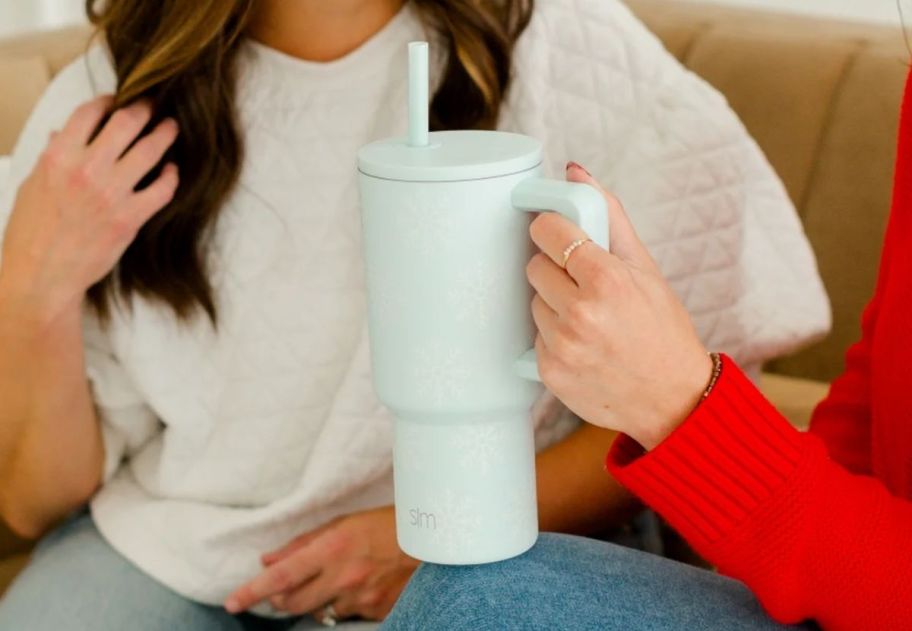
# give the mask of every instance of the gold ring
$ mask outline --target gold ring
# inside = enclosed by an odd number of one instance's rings
[[[561,266],[565,270],[570,257],[576,249],[585,244],[592,241],[590,238],[586,238],[582,239],[579,239],[570,244],[563,252],[563,256]]]

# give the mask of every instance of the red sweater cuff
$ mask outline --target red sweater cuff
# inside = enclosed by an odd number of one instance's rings
[[[683,535],[694,543],[714,543],[735,528],[778,489],[795,471],[801,461],[804,448],[803,436],[777,412],[730,358],[724,356],[722,373],[709,397],[664,441],[648,453],[630,437],[621,434],[608,453],[607,467],[616,479],[660,513]]]

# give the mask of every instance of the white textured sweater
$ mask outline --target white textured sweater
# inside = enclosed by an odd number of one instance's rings
[[[220,320],[217,334],[204,321],[179,325],[167,310],[138,299],[103,330],[90,316],[85,317],[88,372],[102,421],[107,455],[107,479],[91,506],[98,527],[113,546],[151,576],[192,599],[215,604],[260,570],[258,555],[338,515],[392,503],[390,418],[371,391],[355,161],[360,145],[405,131],[405,45],[426,35],[408,7],[366,44],[341,60],[324,64],[300,61],[253,43],[246,47],[237,95],[247,151],[241,182],[222,211],[210,254]],[[829,324],[828,306],[807,241],[780,182],[723,99],[685,69],[615,0],[542,0],[516,51],[515,77],[499,126],[543,139],[549,175],[560,174],[566,159],[580,161],[625,201],[637,227],[689,308],[707,345],[754,364],[824,332]],[[5,225],[12,191],[32,168],[52,129],[60,128],[76,105],[115,86],[107,54],[98,47],[58,75],[26,126],[13,159],[11,186],[0,209],[0,226]],[[554,443],[574,427],[551,413],[537,419],[539,447]]]

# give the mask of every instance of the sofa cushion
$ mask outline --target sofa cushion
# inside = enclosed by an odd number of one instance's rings
[[[719,29],[707,33],[692,46],[688,66],[723,92],[749,130],[763,130],[763,147],[799,208],[807,193],[817,157],[817,151],[826,129],[829,108],[857,44],[851,41],[813,40],[793,34],[783,34],[771,50],[769,32],[734,31]],[[772,78],[771,72],[775,67],[775,81],[764,81],[758,77]],[[757,98],[758,89],[765,91],[763,98]]]
[[[90,47],[92,30],[88,26],[78,25],[71,27],[55,30],[33,32],[0,40],[0,57],[9,58],[24,58],[39,57],[45,60],[51,76],[55,75]]]
[[[821,140],[811,182],[802,205],[802,217],[805,229],[816,251],[821,274],[831,299],[834,321],[833,332],[828,339],[795,357],[777,361],[770,369],[777,373],[831,380],[842,370],[845,349],[860,337],[860,314],[872,295],[878,269],[883,239],[890,208],[898,123],[898,107],[902,98],[905,75],[908,71],[908,53],[899,56],[893,43],[859,47],[844,75],[841,88],[834,97],[828,116],[827,132]]]
[[[60,30],[28,34],[0,41],[0,154],[10,153],[17,137],[30,112],[53,76],[88,48],[91,30],[83,25]]]
[[[842,369],[844,349],[858,338],[861,311],[873,292],[885,223],[889,211],[899,107],[910,56],[899,28],[804,17],[698,3],[663,0],[627,0],[631,7],[661,38],[684,64],[711,82],[729,99],[784,181],[800,213],[809,238],[817,254],[822,278],[833,301],[833,331],[826,339],[800,353],[767,366],[770,372],[825,381],[833,379]]]
[[[813,412],[816,407],[827,395],[829,388],[828,384],[821,382],[769,373],[765,373],[761,379],[761,390],[770,402],[796,427],[800,429],[807,429]]]
[[[38,56],[22,58],[0,58],[0,154],[7,154],[11,152],[20,131],[35,104],[49,83],[51,77],[49,68],[43,58]]]

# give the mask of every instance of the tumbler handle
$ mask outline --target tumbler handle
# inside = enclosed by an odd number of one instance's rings
[[[519,210],[530,212],[541,212],[544,208],[558,213],[575,223],[587,236],[604,249],[608,249],[609,239],[608,210],[604,197],[590,185],[542,178],[529,178],[517,185],[512,192],[512,204]],[[541,381],[534,349],[529,349],[516,361],[515,370],[519,376],[534,381]]]

